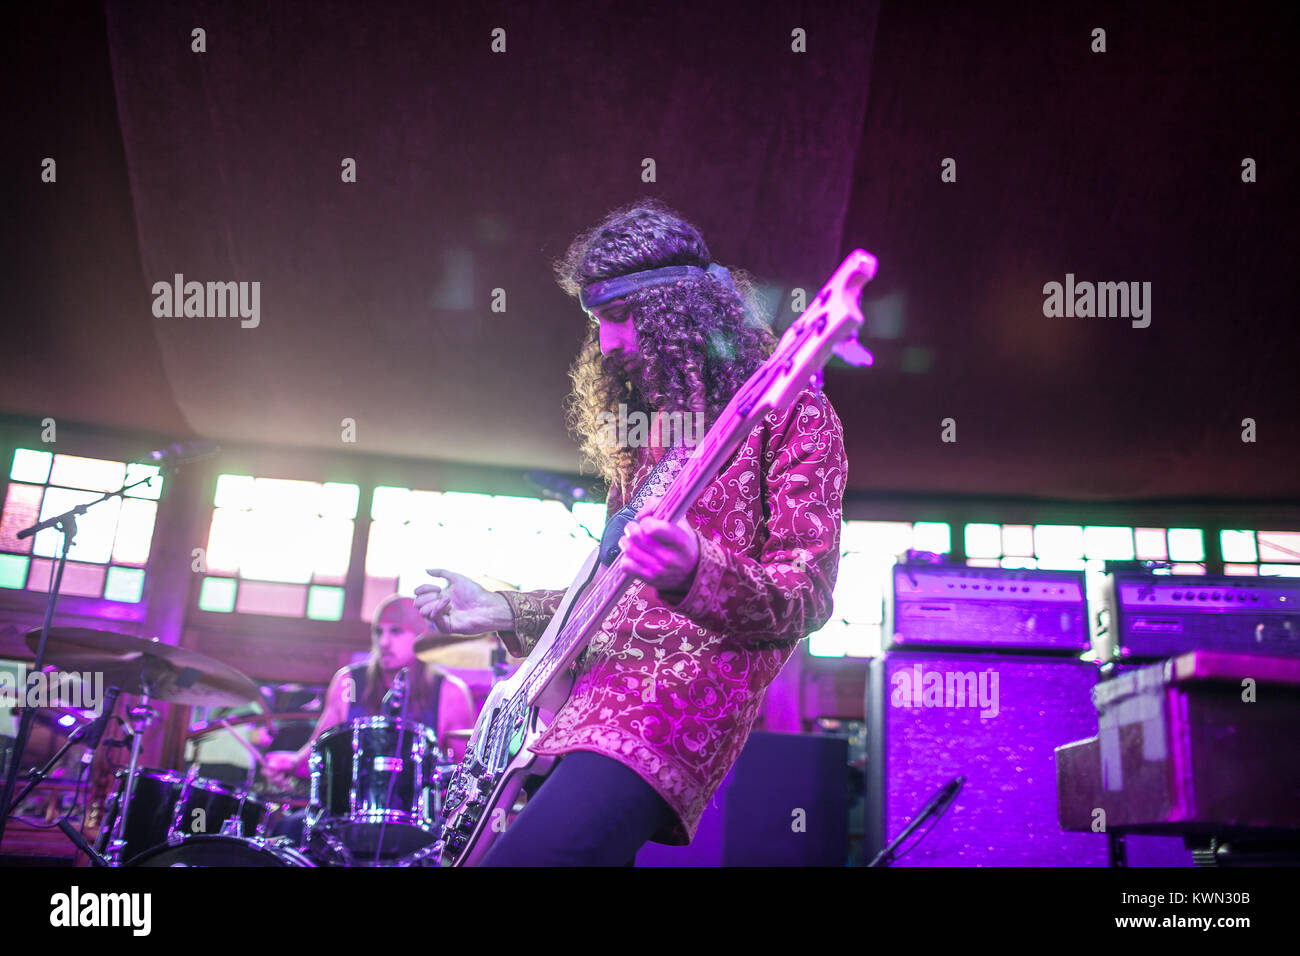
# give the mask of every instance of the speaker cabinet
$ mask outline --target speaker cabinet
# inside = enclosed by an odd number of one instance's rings
[[[894,651],[872,661],[868,676],[866,711],[868,725],[866,858],[869,862],[883,846],[899,835],[944,784],[958,776],[965,777],[964,787],[939,821],[928,821],[900,847],[894,866],[1106,866],[1110,858],[1105,834],[1063,832],[1058,821],[1054,747],[1097,734],[1098,719],[1089,693],[1097,680],[1097,667],[1074,659],[987,654]],[[917,843],[919,831],[930,832]]]

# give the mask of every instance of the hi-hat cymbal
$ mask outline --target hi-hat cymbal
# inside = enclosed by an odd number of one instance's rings
[[[260,698],[259,690],[252,680],[235,668],[195,651],[123,633],[85,628],[51,627],[46,649],[47,661],[61,670],[102,673],[105,686],[117,686],[127,693],[139,695],[146,693],[159,700],[186,705],[221,706],[239,706]],[[26,642],[34,653],[39,645],[41,628],[34,628],[26,633]]]

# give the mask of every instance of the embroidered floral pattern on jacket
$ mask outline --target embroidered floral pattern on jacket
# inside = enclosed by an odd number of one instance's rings
[[[589,645],[570,698],[533,748],[538,754],[557,755],[578,750],[596,751],[622,762],[653,786],[678,814],[678,825],[653,839],[679,845],[693,838],[704,808],[739,755],[759,713],[765,691],[801,640],[828,621],[838,566],[842,499],[847,470],[841,423],[823,394],[804,390],[786,412],[768,414],[688,512],[688,521],[699,536],[700,558],[695,577],[685,595],[664,596],[639,581],[627,589]],[[514,614],[515,632],[500,634],[511,653],[522,657],[534,646],[562,599],[563,590],[503,593]],[[619,509],[629,490],[614,486],[607,503],[610,515]],[[633,480],[632,488],[650,472],[653,463],[646,453]]]

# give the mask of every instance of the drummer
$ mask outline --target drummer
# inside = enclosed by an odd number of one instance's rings
[[[308,760],[318,736],[336,725],[364,717],[391,714],[383,702],[400,670],[408,667],[407,688],[403,717],[434,729],[443,752],[456,761],[463,755],[464,741],[451,739],[451,731],[473,727],[478,714],[469,686],[457,676],[435,665],[420,663],[414,649],[416,639],[427,628],[416,611],[413,599],[393,594],[380,603],[372,618],[370,658],[367,662],[337,670],[330,682],[319,719],[309,740],[297,751],[271,751],[265,755],[275,783],[284,784],[286,776],[308,777]]]

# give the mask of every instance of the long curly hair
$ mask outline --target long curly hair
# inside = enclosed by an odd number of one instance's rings
[[[736,291],[708,277],[697,277],[635,291],[625,299],[645,361],[633,373],[616,356],[602,357],[597,324],[591,324],[569,373],[573,387],[566,403],[567,424],[581,445],[584,463],[610,482],[630,479],[636,465],[636,450],[602,439],[602,425],[624,405],[628,412],[703,413],[706,426],[713,422],[732,396],[775,347],[775,339],[746,273],[730,270]],[[554,268],[558,284],[575,300],[583,287],[597,280],[668,266],[708,267],[713,260],[699,231],[659,201],[649,200],[613,211],[601,223],[576,238]]]

